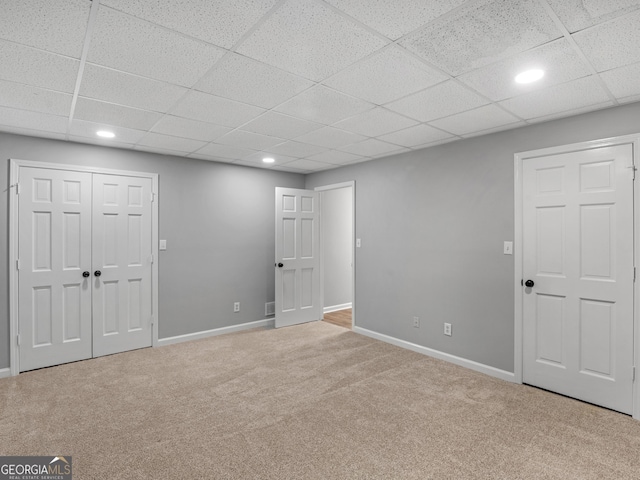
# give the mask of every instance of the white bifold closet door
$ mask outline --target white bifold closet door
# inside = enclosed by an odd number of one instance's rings
[[[105,175],[54,169],[21,167],[19,177],[19,270],[18,291],[20,372],[148,346],[152,343],[151,313],[151,180],[147,178]]]

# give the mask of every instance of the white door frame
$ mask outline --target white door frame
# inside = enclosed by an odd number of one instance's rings
[[[90,173],[106,174],[150,178],[152,182],[152,253],[153,257],[152,272],[152,347],[158,345],[158,224],[158,174],[152,173],[128,171],[78,165],[72,165],[15,159],[11,159],[9,177],[10,181],[9,208],[9,309],[10,373],[13,377],[19,373],[19,361],[17,337],[19,329],[18,320],[18,272],[17,268],[18,254],[18,197],[17,193],[20,167],[26,167],[65,170]]]
[[[514,157],[514,213],[515,217],[514,256],[515,267],[514,281],[515,291],[514,332],[514,381],[521,384],[523,380],[523,293],[520,283],[523,278],[523,258],[522,254],[523,234],[523,161],[527,159],[597,148],[627,144],[633,144],[633,162],[637,169],[640,164],[640,134],[634,134],[603,139],[516,153]],[[638,306],[640,301],[640,290],[637,281],[634,287],[634,359],[636,370],[633,392],[633,418],[640,420],[640,345],[640,314]],[[640,179],[639,179],[634,182],[634,263],[638,263],[640,252]]]
[[[352,237],[351,241],[352,257],[351,281],[352,289],[352,330],[356,323],[356,311],[355,268],[356,264],[355,245],[356,226],[355,197],[355,181],[348,181],[340,183],[316,187],[314,190],[321,193],[325,191],[351,187],[352,201]],[[324,259],[323,230],[323,217],[322,196],[320,196],[320,285],[320,294],[321,304],[324,309]]]

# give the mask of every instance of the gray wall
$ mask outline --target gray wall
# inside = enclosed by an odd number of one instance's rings
[[[462,141],[309,175],[305,178],[307,189],[355,179],[356,183],[356,237],[362,238],[362,247],[356,249],[355,267],[356,279],[356,325],[374,331],[511,372],[514,365],[514,257],[503,255],[503,240],[514,240],[514,154],[518,152],[627,134],[640,133],[640,102],[623,106]],[[443,336],[443,322],[453,323],[453,337]],[[412,316],[419,316],[422,322],[419,330],[412,326]]]
[[[321,191],[323,258],[324,292],[324,307],[329,307],[346,304],[352,302],[352,262],[353,214],[352,187]]]
[[[300,175],[196,160],[0,133],[0,158],[5,162],[0,171],[0,183],[3,193],[0,199],[0,300],[0,368],[9,367],[8,252],[8,158],[30,160],[155,173],[159,173],[159,237],[167,240],[168,250],[159,252],[159,337],[163,338],[263,319],[265,302],[274,301],[274,261],[275,237],[274,199],[276,186],[299,188],[304,186],[304,177]],[[241,313],[233,313],[233,301],[241,301]]]

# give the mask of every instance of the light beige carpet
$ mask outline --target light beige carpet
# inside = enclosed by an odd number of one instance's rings
[[[22,374],[17,377],[0,380],[0,455],[72,455],[76,479],[557,479],[640,479],[640,423],[627,416],[525,386],[512,384],[386,344],[323,322],[276,330],[256,330],[159,348],[141,350]]]

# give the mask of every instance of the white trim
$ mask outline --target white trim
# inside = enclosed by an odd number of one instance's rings
[[[627,135],[577,143],[517,153],[514,156],[514,226],[515,230],[514,259],[515,268],[514,277],[515,284],[514,301],[514,364],[515,382],[522,383],[523,377],[523,339],[522,332],[523,322],[522,301],[523,290],[520,286],[523,270],[523,260],[521,248],[522,242],[522,195],[523,191],[522,180],[523,160],[603,147],[629,144],[633,144],[633,161],[635,166],[640,166],[640,133]],[[640,369],[640,302],[639,279],[634,287],[634,359],[637,371]],[[640,268],[636,259],[640,258],[640,179],[634,182],[634,263]],[[633,391],[633,404],[632,415],[634,419],[640,420],[640,380],[637,372]]]
[[[5,369],[0,369],[0,379],[12,376],[10,368],[3,368]]]
[[[352,277],[352,301],[349,307],[342,308],[352,308],[352,313],[351,320],[353,329],[356,323],[356,284],[355,280],[356,258],[355,240],[356,236],[356,202],[355,181],[348,181],[339,183],[315,187],[314,190],[320,192],[344,188],[351,188],[352,200],[352,237],[351,241],[352,257],[352,267],[351,271]],[[320,200],[320,253],[321,257],[320,266],[320,283],[321,303],[324,307],[324,248],[322,240],[322,205]],[[340,309],[328,310],[325,308],[323,313],[327,313]],[[320,194],[320,199],[323,197]]]
[[[158,324],[159,320],[158,299],[158,235],[159,204],[158,197],[159,175],[155,173],[151,173],[103,168],[79,165],[51,163],[37,161],[10,159],[10,186],[16,185],[19,180],[19,169],[24,167],[74,171],[78,172],[148,178],[152,180],[152,190],[154,197],[152,204],[152,253],[154,261],[152,265],[152,314],[154,318],[154,325],[152,329],[152,346],[158,346]],[[10,321],[9,330],[10,370],[12,377],[19,374],[19,357],[16,339],[18,334],[18,273],[16,267],[16,262],[18,258],[18,202],[16,192],[9,192],[9,263],[10,267],[9,278],[9,317]]]
[[[323,309],[323,313],[330,313],[343,310],[352,308],[352,302],[348,303],[325,307]]]
[[[506,371],[470,360],[426,347],[419,345],[393,337],[382,334],[360,327],[354,327],[353,331],[360,334],[403,348],[438,359],[446,361],[478,372],[513,383],[517,383],[515,379],[514,373]]]
[[[158,340],[158,346],[164,346],[189,341],[202,339],[225,334],[232,333],[255,328],[275,328],[275,320],[273,319],[265,319],[257,321],[249,322],[243,324],[235,325],[187,334],[164,338]]]

